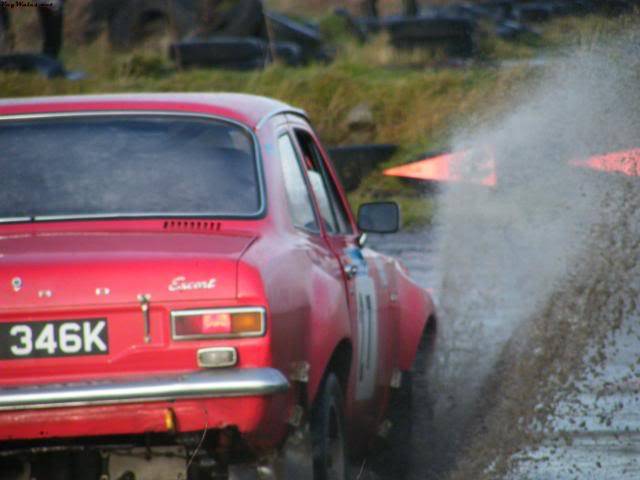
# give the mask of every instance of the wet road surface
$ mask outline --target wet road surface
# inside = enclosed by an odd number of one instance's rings
[[[585,359],[571,375],[576,376],[570,388],[561,388],[546,400],[546,419],[536,432],[536,425],[531,426],[531,440],[519,441],[514,450],[501,439],[492,438],[501,430],[483,424],[484,405],[501,402],[514,391],[512,384],[491,389],[481,382],[475,385],[453,383],[438,386],[437,392],[419,384],[415,392],[414,427],[409,479],[499,478],[543,480],[550,479],[640,479],[640,316],[631,314],[627,316],[608,333],[601,348],[591,347],[584,354]],[[369,241],[370,247],[401,259],[415,280],[427,289],[436,285],[433,235],[429,232],[415,232],[384,236],[372,236]],[[430,383],[464,377],[452,375],[452,370],[469,367],[469,348],[482,352],[482,345],[471,345],[476,340],[488,336],[467,335],[457,330],[458,341],[441,343],[440,361],[429,379]],[[513,408],[492,412],[491,422],[499,422],[507,432],[528,417],[526,411]],[[539,371],[521,370],[519,380],[524,384],[546,383],[538,377]],[[355,470],[354,479],[381,479],[365,463],[365,468]],[[571,349],[574,338],[555,337],[560,348]],[[432,421],[423,406],[435,400],[436,419]],[[500,336],[499,325],[489,326],[490,334]],[[496,469],[498,458],[510,466],[505,470]],[[492,445],[489,449],[473,448],[474,442]],[[458,351],[464,359],[460,365],[455,360]],[[640,291],[637,280],[629,292]],[[477,392],[477,398],[467,398],[469,392]],[[638,280],[637,269],[629,278]],[[507,369],[511,357],[506,356]],[[443,377],[438,369],[447,371]],[[508,342],[508,337],[498,340]]]
[[[515,471],[509,478],[552,479],[640,479],[640,372],[639,368],[640,354],[640,338],[638,334],[640,318],[633,316],[627,318],[619,330],[613,332],[605,351],[606,357],[598,369],[592,372],[557,404],[551,422],[553,433],[548,435],[537,449],[528,449],[515,455],[520,460]]]

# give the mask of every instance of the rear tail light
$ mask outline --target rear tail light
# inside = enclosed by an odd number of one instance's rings
[[[265,309],[250,307],[244,308],[209,309],[176,311],[171,314],[173,338],[177,340],[185,340],[209,338],[229,338],[262,336],[265,332],[266,327],[265,320]]]

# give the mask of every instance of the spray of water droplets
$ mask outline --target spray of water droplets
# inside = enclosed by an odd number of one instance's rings
[[[607,359],[612,359],[616,332],[625,327],[634,336],[638,317],[640,246],[640,178],[576,168],[571,162],[597,155],[640,147],[640,51],[626,38],[601,47],[568,52],[552,64],[504,117],[492,125],[459,133],[452,143],[453,150],[493,151],[498,181],[495,189],[475,185],[473,175],[482,168],[469,168],[463,173],[468,181],[450,186],[440,196],[437,223],[436,269],[438,282],[441,341],[430,378],[430,392],[436,403],[429,448],[446,462],[453,478],[492,478],[515,468],[516,460],[525,458],[528,448],[566,434],[580,402],[571,400],[606,383]],[[637,358],[620,360],[633,370]],[[471,156],[471,164],[487,160]],[[437,463],[433,453],[428,461]],[[585,405],[590,415],[594,407]]]

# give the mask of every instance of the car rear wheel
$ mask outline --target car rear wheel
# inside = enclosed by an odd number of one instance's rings
[[[311,415],[311,431],[313,450],[313,462],[314,480],[347,480],[349,476],[349,470],[346,440],[342,390],[336,374],[330,373],[324,380]]]
[[[391,423],[391,429],[377,451],[370,457],[372,469],[380,478],[402,480],[407,478],[411,473],[415,452],[422,452],[420,462],[435,449],[431,447],[434,417],[434,404],[433,393],[429,387],[429,379],[427,373],[433,351],[433,337],[435,330],[430,329],[424,333],[417,351],[412,370],[402,372],[401,382],[397,389],[392,390],[388,411],[388,419]]]

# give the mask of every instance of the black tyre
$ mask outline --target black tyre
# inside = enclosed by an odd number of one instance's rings
[[[219,12],[220,18],[217,23],[216,28],[208,33],[215,35],[220,35],[236,37],[253,37],[266,38],[266,28],[262,1],[258,0],[238,0],[232,7],[227,10]]]
[[[114,47],[122,49],[129,48],[149,36],[157,34],[159,30],[174,31],[179,37],[183,36],[189,28],[193,28],[196,19],[193,10],[189,8],[189,2],[177,1],[139,0],[132,0],[114,11],[109,19],[109,40]]]
[[[593,11],[606,15],[615,16],[621,15],[630,12],[634,8],[634,4],[638,3],[628,0],[593,0],[591,2]]]
[[[380,478],[387,479],[402,480],[408,477],[412,470],[413,456],[417,451],[421,455],[430,455],[431,448],[425,448],[425,438],[429,439],[433,431],[434,411],[432,392],[429,391],[427,373],[433,348],[433,340],[432,333],[429,329],[422,337],[416,356],[412,370],[402,372],[402,379],[400,387],[392,391],[387,416],[391,423],[391,430],[380,446],[379,450],[375,452],[371,462],[373,469]]]
[[[318,29],[314,28],[307,24],[296,21],[284,15],[271,11],[266,11],[265,16],[269,24],[270,32],[277,42],[288,42],[296,44],[300,47],[304,61],[306,62],[324,58],[322,50],[323,44],[322,38]]]
[[[516,19],[522,22],[540,22],[549,21],[552,17],[554,12],[552,4],[544,3],[533,3],[529,4],[523,4],[515,9],[515,15]]]
[[[474,36],[476,25],[472,19],[461,17],[443,17],[399,17],[388,20],[385,25],[391,36],[391,42],[394,47],[402,49],[429,48],[443,49],[447,54],[466,57],[472,55],[475,49]]]
[[[258,60],[265,63],[268,52],[266,43],[262,39],[252,38],[224,37],[212,37],[207,39],[194,39],[175,43],[170,46],[170,57],[183,67],[208,67],[221,66],[229,63],[248,62]]]
[[[329,373],[324,380],[311,414],[311,431],[313,450],[313,462],[314,480],[347,480],[349,476],[349,467],[342,390],[336,374]]]
[[[253,68],[263,68],[272,61],[272,54],[288,65],[295,66],[302,64],[302,54],[298,45],[285,42],[276,42],[271,46],[261,39],[257,38],[227,37],[211,37],[207,39],[193,39],[172,44],[169,51],[170,58],[182,67],[210,67],[248,69]]]
[[[388,417],[392,424],[390,432],[373,461],[374,470],[381,478],[402,480],[408,477],[411,466],[414,402],[413,397],[413,372],[403,372],[401,387],[394,391],[391,397],[388,409]]]

